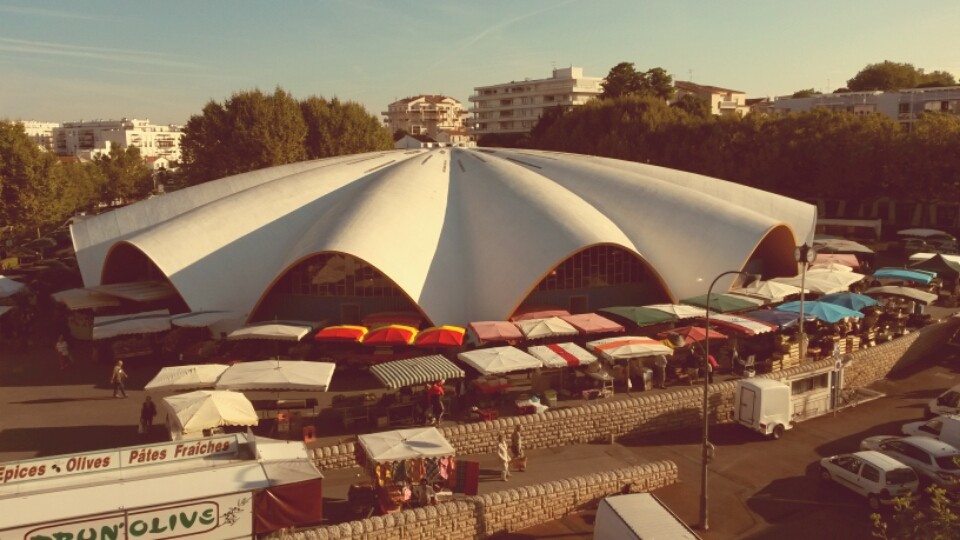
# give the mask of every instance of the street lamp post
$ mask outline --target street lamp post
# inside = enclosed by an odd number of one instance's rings
[[[794,254],[797,262],[801,264],[801,286],[798,323],[799,327],[799,350],[800,362],[804,361],[806,354],[806,340],[804,324],[805,275],[808,265],[815,261],[817,253],[815,248],[804,243],[803,245],[796,247]]]
[[[746,271],[731,270],[722,273],[715,277],[708,289],[706,303],[704,351],[702,415],[703,415],[702,457],[700,511],[700,529],[709,530],[708,513],[708,466],[713,457],[714,447],[709,441],[709,423],[708,408],[709,374],[711,367],[709,361],[710,354],[709,350],[710,340],[710,302],[713,288],[719,279],[728,275],[734,274],[753,277]]]

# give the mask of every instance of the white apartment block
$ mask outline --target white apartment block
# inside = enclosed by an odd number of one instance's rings
[[[939,112],[960,115],[960,85],[951,87],[907,89],[896,92],[868,91],[817,95],[804,98],[795,98],[787,96],[777,97],[772,103],[772,112],[781,114],[807,111],[817,108],[823,108],[863,115],[867,114],[878,113],[898,121],[902,127],[909,129],[913,122],[924,112]]]
[[[53,130],[54,148],[55,152],[60,155],[90,158],[99,154],[109,153],[114,147],[123,148],[133,146],[138,147],[143,158],[162,158],[177,162],[181,159],[180,142],[183,132],[179,126],[169,125],[153,125],[147,120],[128,119],[124,118],[120,120],[106,120],[67,122]]]
[[[601,83],[605,80],[600,77],[584,77],[582,67],[571,67],[553,70],[552,78],[544,79],[518,81],[474,88],[475,93],[468,98],[473,104],[471,111],[474,116],[470,132],[477,137],[490,134],[517,134],[529,132],[536,126],[545,109],[557,106],[568,108],[582,105],[602,93]]]
[[[742,116],[747,114],[750,110],[746,103],[746,96],[745,92],[713,86],[701,85],[685,81],[675,81],[674,86],[676,91],[674,99],[678,99],[685,95],[692,95],[704,99],[709,103],[711,113],[720,116],[736,114]]]
[[[461,142],[466,133],[466,122],[467,112],[459,101],[451,97],[439,95],[418,95],[396,101],[388,105],[388,110],[382,113],[386,125],[392,134],[400,130],[412,135],[429,137],[439,142]]]
[[[18,121],[23,127],[26,134],[36,145],[47,151],[53,151],[53,129],[60,127],[60,123],[52,122],[26,121]]]

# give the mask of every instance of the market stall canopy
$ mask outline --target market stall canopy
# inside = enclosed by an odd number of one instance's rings
[[[944,238],[955,239],[954,236],[944,231],[925,228],[911,228],[909,229],[905,229],[897,232],[898,235],[903,236],[909,236],[921,238],[944,237]]]
[[[703,327],[693,326],[686,326],[672,329],[668,331],[660,332],[657,336],[661,339],[666,339],[670,337],[670,334],[675,334],[681,337],[683,341],[683,346],[688,346],[708,339],[707,329]],[[712,329],[709,332],[709,339],[727,339],[726,335]]]
[[[754,308],[765,303],[761,300],[747,297],[718,293],[710,293],[709,298],[707,294],[679,300],[683,304],[701,307],[706,309],[708,306],[711,311],[723,313],[741,311]]]
[[[440,380],[457,379],[465,377],[465,371],[442,355],[432,355],[381,363],[370,366],[369,371],[386,387],[390,389],[398,389],[402,387],[429,383]]]
[[[526,339],[538,339],[561,336],[569,336],[578,334],[578,330],[569,323],[558,317],[550,317],[542,319],[528,319],[516,321],[514,323],[521,331]]]
[[[815,239],[813,244],[817,249],[819,259],[819,253],[830,254],[852,254],[856,253],[867,254],[875,254],[874,250],[863,244],[852,240],[844,239]]]
[[[867,276],[855,272],[839,271],[828,271],[807,271],[804,280],[801,276],[791,277],[781,277],[773,278],[774,281],[800,287],[802,282],[804,287],[807,291],[822,294],[827,294],[848,291],[851,285],[864,279]]]
[[[501,374],[538,368],[543,365],[537,358],[512,346],[498,347],[472,350],[458,354],[458,358],[475,369],[483,375]]]
[[[918,301],[926,305],[936,301],[938,295],[910,287],[896,286],[882,286],[871,288],[865,291],[866,295],[887,296],[895,296],[912,300]]]
[[[842,265],[851,269],[859,268],[860,263],[856,256],[852,254],[838,253],[824,253],[818,252],[815,260],[812,265],[814,267],[823,265],[827,265],[831,263]]]
[[[162,310],[122,315],[95,317],[93,322],[92,339],[96,340],[112,338],[123,335],[144,334],[163,332],[171,329],[169,311]]]
[[[433,427],[420,427],[379,433],[357,435],[358,441],[369,460],[378,463],[433,457],[447,457],[455,455],[455,450],[439,431]]]
[[[164,397],[162,402],[170,414],[177,419],[183,433],[191,433],[223,426],[256,426],[258,422],[258,416],[252,404],[242,393],[218,390],[200,390],[192,392]]]
[[[523,335],[519,328],[513,323],[508,321],[479,321],[469,323],[469,326],[480,341],[481,342],[507,342],[516,341],[522,339]]]
[[[669,314],[676,319],[683,319],[701,317],[705,316],[706,310],[702,308],[688,305],[672,304],[656,304],[644,306],[644,307],[661,311]]]
[[[837,293],[821,296],[817,301],[830,303],[842,306],[855,311],[859,311],[865,308],[878,305],[877,301],[871,297],[860,294],[849,292]]]
[[[751,311],[744,315],[720,314],[711,314],[709,319],[711,324],[724,328],[726,332],[733,331],[747,335],[754,335],[766,333],[777,329],[777,326],[770,323],[752,318],[752,315],[760,310]]]
[[[120,305],[120,301],[116,298],[108,295],[87,289],[79,288],[60,291],[52,294],[51,297],[56,301],[64,304],[67,309],[71,311],[75,311],[85,309],[93,309],[105,307],[115,307]]]
[[[873,274],[873,278],[880,279],[908,281],[925,285],[930,283],[934,277],[928,273],[915,270],[910,270],[898,268],[883,268],[876,270]]]
[[[182,314],[171,316],[170,321],[173,326],[192,328],[206,328],[228,320],[240,320],[245,316],[239,313],[226,311],[201,311],[190,313]]]
[[[586,365],[596,362],[597,358],[593,354],[574,343],[566,342],[562,343],[532,346],[527,349],[528,353],[541,361],[544,367],[555,368],[559,368],[574,367],[582,365]]]
[[[145,302],[168,299],[176,296],[177,292],[171,284],[162,282],[150,281],[141,281],[137,282],[132,282],[95,286],[88,289],[112,296],[128,300],[139,302]]]
[[[223,364],[196,364],[164,367],[144,386],[145,390],[159,391],[190,390],[213,388],[217,380],[228,366]]]
[[[750,318],[754,320],[767,323],[775,327],[784,328],[797,325],[798,321],[798,313],[773,309],[763,309],[750,312]],[[805,321],[816,320],[805,313]]]
[[[296,321],[273,321],[275,322],[259,323],[234,330],[227,337],[228,340],[243,340],[256,339],[280,341],[289,341],[296,342],[301,340],[305,336],[314,331],[314,325],[308,322]]]
[[[372,329],[364,335],[361,341],[364,345],[375,346],[391,346],[408,345],[412,344],[418,332],[417,328],[398,324],[392,324],[378,327]]]
[[[673,355],[673,349],[661,342],[651,338],[631,336],[623,336],[593,341],[586,343],[587,348],[610,360],[620,360],[658,355]]]
[[[954,255],[939,253],[934,253],[925,252],[921,253],[916,253],[909,256],[910,263],[924,261],[932,258],[937,255],[942,256],[945,260],[956,263],[960,264],[960,255]]]
[[[27,285],[13,279],[0,275],[0,298],[5,298],[27,291],[28,289]]]
[[[595,313],[583,313],[579,314],[562,316],[561,318],[583,334],[609,333],[622,332],[625,330],[624,326]]]
[[[458,347],[462,346],[466,331],[463,327],[445,325],[432,327],[423,330],[418,333],[414,341],[414,346],[425,347]]]
[[[336,365],[330,362],[320,362],[296,360],[262,360],[258,361],[236,363],[227,368],[217,381],[215,388],[221,390],[302,391],[315,391],[320,392],[328,390]]]
[[[823,302],[809,301],[804,303],[804,313],[805,317],[809,315],[827,323],[835,323],[848,317],[859,318],[864,317],[863,313],[834,304]],[[775,309],[795,313],[799,313],[800,307],[800,302],[790,302],[779,306]]]
[[[513,322],[531,319],[539,319],[553,317],[562,317],[570,315],[569,311],[554,307],[541,306],[537,307],[530,307],[516,313],[509,319]]]
[[[730,294],[746,296],[753,298],[758,298],[770,302],[782,302],[786,297],[797,294],[800,294],[802,290],[798,287],[791,285],[767,280],[769,281],[756,281],[748,286],[731,290]]]
[[[850,266],[836,262],[819,262],[809,266],[807,272],[851,272],[855,269],[851,266]]]
[[[598,309],[598,311],[616,316],[628,321],[639,327],[671,322],[677,320],[676,316],[663,310],[640,306],[617,306]]]
[[[368,328],[356,325],[336,325],[324,328],[315,334],[314,340],[324,342],[328,341],[339,342],[350,342],[359,343],[368,332]]]
[[[408,326],[418,328],[423,320],[422,316],[413,312],[377,312],[364,317],[361,322],[365,326],[372,329],[379,326],[394,325]]]
[[[938,276],[948,279],[957,279],[960,275],[960,262],[955,262],[941,254],[936,254],[931,258],[911,264],[909,269],[918,270],[928,270],[936,272]]]

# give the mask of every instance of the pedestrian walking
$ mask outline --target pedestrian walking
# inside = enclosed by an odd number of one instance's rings
[[[140,416],[140,423],[139,432],[143,435],[149,435],[152,428],[153,420],[157,413],[155,405],[150,396],[146,396],[141,407]]]
[[[127,396],[125,390],[125,381],[127,378],[127,374],[123,368],[123,361],[118,359],[111,374],[110,382],[113,386],[113,398],[126,398]]]
[[[502,433],[499,437],[497,449],[497,456],[501,462],[502,470],[502,476],[501,474],[502,481],[507,481],[510,476],[510,469],[509,467],[511,459],[507,441],[505,436]]]
[[[59,367],[61,371],[64,371],[72,362],[69,349],[69,346],[64,336],[61,333],[55,345],[55,348],[58,354],[59,360]]]
[[[654,362],[656,377],[656,386],[661,389],[666,388],[666,380],[668,361],[665,355],[656,355]]]
[[[431,421],[431,424],[435,423],[439,425],[441,423],[445,408],[442,400],[445,394],[445,390],[443,386],[445,380],[441,379],[433,384],[427,391],[432,412],[433,417]]]
[[[511,437],[511,451],[513,459],[514,468],[520,472],[525,472],[527,461],[523,445],[522,432],[522,427],[517,425]]]

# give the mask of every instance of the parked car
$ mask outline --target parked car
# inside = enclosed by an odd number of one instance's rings
[[[925,418],[931,418],[938,415],[951,414],[956,414],[960,413],[960,385],[956,385],[942,393],[936,398],[928,402],[925,411]]]
[[[940,415],[928,420],[907,423],[902,426],[901,431],[906,436],[923,436],[937,439],[953,446],[960,448],[960,415]]]
[[[913,468],[919,476],[922,484],[932,483],[946,490],[954,499],[960,492],[960,450],[944,442],[929,437],[919,436],[902,437],[894,436],[874,436],[863,440],[860,445],[861,450],[875,450],[895,459]]]
[[[869,506],[872,510],[878,510],[885,505],[890,505],[899,497],[919,498],[919,477],[911,467],[895,459],[877,451],[862,451],[853,453],[843,454],[820,459],[820,478],[825,481],[833,481],[867,498]]]

